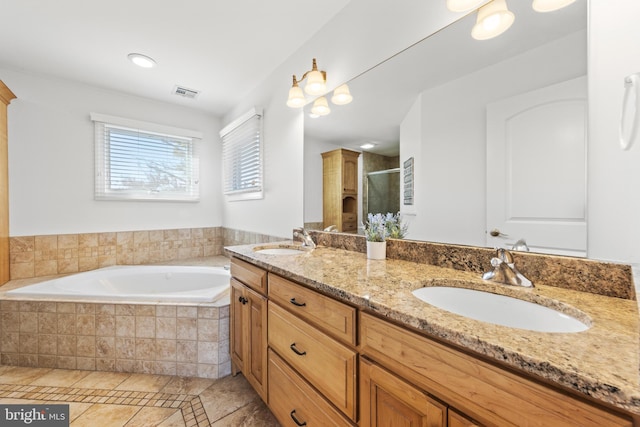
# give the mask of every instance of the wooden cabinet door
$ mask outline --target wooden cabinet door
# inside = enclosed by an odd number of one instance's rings
[[[357,193],[358,183],[358,167],[357,160],[358,156],[351,156],[343,153],[342,175],[343,187],[343,193]]]
[[[250,289],[232,277],[231,281],[230,334],[230,348],[233,376],[240,371],[266,403],[267,400],[267,298]]]
[[[233,277],[230,281],[231,288],[230,289],[230,350],[232,365],[232,373],[234,376],[240,371],[244,371],[244,364],[247,338],[243,331],[245,323],[243,318],[245,313],[243,301],[244,301],[244,292],[245,286],[235,279]]]
[[[424,392],[377,365],[364,358],[361,358],[360,367],[360,426],[383,427],[443,427],[447,425],[447,409],[445,405],[432,398]]]

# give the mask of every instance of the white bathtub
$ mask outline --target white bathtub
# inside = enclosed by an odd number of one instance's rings
[[[7,296],[16,298],[78,300],[166,302],[189,303],[213,303],[217,306],[229,305],[230,272],[222,267],[166,266],[113,266],[67,276],[7,291]]]

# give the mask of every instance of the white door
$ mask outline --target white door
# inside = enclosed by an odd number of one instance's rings
[[[510,248],[519,238],[524,238],[532,251],[579,256],[586,256],[586,77],[582,77],[492,103],[487,106],[487,246]]]

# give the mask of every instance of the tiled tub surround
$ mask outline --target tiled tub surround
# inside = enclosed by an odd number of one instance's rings
[[[283,238],[258,233],[218,227],[195,228],[75,234],[10,237],[10,271],[11,279],[18,279],[81,272],[114,265],[139,265],[222,255],[224,245],[248,244],[283,240]]]
[[[482,280],[477,266],[488,265],[492,251],[488,249],[454,246],[425,243],[393,241],[388,249],[386,260],[367,260],[363,253],[364,239],[360,236],[346,236],[333,233],[313,233],[319,244],[338,247],[320,246],[312,251],[293,256],[264,255],[254,252],[252,245],[225,248],[228,253],[350,304],[493,361],[594,399],[640,415],[639,345],[640,339],[638,309],[629,267],[563,257],[547,257],[531,254],[519,254],[516,264],[526,276],[529,272],[520,262],[525,258],[541,257],[540,263],[549,263],[551,277],[562,277],[569,283],[544,282],[544,270],[534,271],[536,287],[532,289],[496,285]],[[417,299],[410,292],[423,286],[444,284],[474,288],[533,301],[545,301],[562,310],[563,305],[574,307],[586,315],[591,322],[590,330],[575,334],[545,333],[514,329],[473,320],[438,309]],[[576,291],[570,287],[577,282],[584,282],[590,292]],[[563,277],[555,261],[566,263],[569,270]],[[606,296],[611,294],[628,295],[628,299]],[[608,276],[617,282],[602,285]],[[419,253],[419,259],[408,260],[398,259],[402,256],[410,259]],[[605,295],[597,295],[598,288],[603,286]],[[428,263],[442,263],[445,268]]]
[[[4,365],[142,373],[218,378],[230,374],[229,341],[229,305],[220,307],[206,303],[132,303],[128,302],[40,300],[8,297],[4,291],[50,279],[46,277],[12,280],[0,288],[0,363]],[[222,266],[230,263],[226,257],[216,256],[166,262],[170,264]]]
[[[217,378],[230,374],[229,343],[229,306],[213,307],[204,305],[138,304],[127,304],[2,300],[0,304],[2,339],[0,346],[0,358],[2,365],[140,373]]]

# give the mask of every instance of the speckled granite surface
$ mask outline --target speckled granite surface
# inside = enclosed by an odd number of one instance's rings
[[[368,260],[359,245],[360,241],[354,237],[347,241],[340,240],[339,246],[349,248],[323,247],[296,255],[267,255],[256,253],[251,245],[227,247],[227,253],[253,263],[267,270],[299,282],[312,288],[453,344],[506,364],[517,369],[640,415],[639,350],[639,329],[638,306],[635,300],[619,298],[546,285],[540,280],[534,289],[508,287],[482,281],[477,271],[438,267],[433,265],[397,259],[376,261]],[[490,291],[540,303],[575,316],[592,326],[589,330],[579,333],[542,333],[510,328],[477,321],[456,315],[422,302],[410,292],[422,286],[447,284]],[[632,282],[630,288],[635,298]],[[328,235],[326,239],[338,239]]]

